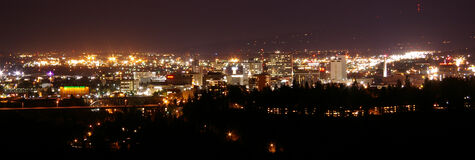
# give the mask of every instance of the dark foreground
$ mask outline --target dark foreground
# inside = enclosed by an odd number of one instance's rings
[[[134,108],[136,109],[96,110],[86,109],[0,111],[0,152],[33,152],[42,153],[59,152],[69,154],[96,154],[117,155],[124,154],[141,156],[145,157],[149,155],[157,157],[164,155],[176,157],[233,158],[248,159],[253,158],[276,159],[288,158],[295,159],[384,158],[380,156],[409,158],[415,155],[422,158],[444,156],[451,157],[462,157],[472,155],[475,142],[474,132],[475,112],[417,112],[355,118],[307,118],[300,116],[291,116],[279,117],[258,113],[249,113],[239,112],[223,115],[220,122],[198,123],[191,121],[181,114],[179,109],[148,109]]]

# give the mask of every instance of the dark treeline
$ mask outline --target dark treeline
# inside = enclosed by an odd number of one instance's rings
[[[446,107],[449,110],[454,110],[463,111],[472,105],[471,97],[475,94],[475,78],[464,79],[460,78],[447,78],[442,81],[436,81],[426,80],[422,87],[418,87],[411,86],[409,82],[405,82],[405,86],[399,81],[397,85],[380,88],[365,88],[358,86],[356,80],[352,85],[348,86],[341,84],[324,84],[318,83],[310,85],[306,84],[302,85],[294,84],[293,87],[286,86],[273,90],[266,88],[261,91],[254,90],[250,92],[245,91],[243,87],[232,86],[228,87],[229,95],[228,97],[230,102],[235,102],[243,105],[249,108],[256,107],[316,107],[322,110],[334,108],[351,108],[355,109],[360,107],[364,108],[401,105],[417,105],[419,111],[429,111],[433,109],[434,104]]]
[[[406,156],[412,154],[425,155],[436,150],[442,150],[448,154],[458,152],[469,153],[464,151],[462,146],[474,141],[473,136],[463,136],[464,133],[473,133],[473,113],[468,106],[472,105],[471,97],[475,90],[474,79],[447,78],[442,81],[432,81],[426,80],[423,87],[410,86],[408,82],[401,82],[397,85],[379,89],[359,87],[356,82],[350,86],[333,84],[310,84],[286,86],[273,90],[267,88],[261,91],[254,90],[249,92],[245,88],[237,86],[229,86],[227,95],[217,96],[211,92],[203,92],[190,103],[184,104],[183,109],[185,122],[192,124],[199,129],[206,130],[205,133],[225,138],[229,132],[239,137],[237,141],[229,140],[224,143],[238,146],[242,150],[234,152],[251,157],[259,156],[282,157],[295,159],[312,157],[329,158],[352,155],[358,157],[364,157],[375,154],[392,155],[396,152],[401,156]],[[363,109],[367,111],[373,106],[417,105],[416,112],[401,112],[386,115],[343,118],[324,118],[322,112],[328,109]],[[316,108],[319,116],[307,116],[297,113],[284,116],[275,116],[267,113],[267,107],[305,109]],[[275,154],[266,153],[269,143],[275,143],[277,150]],[[434,104],[446,107],[446,111],[434,111]],[[244,108],[234,107],[235,103]]]
[[[475,78],[466,79],[456,78],[447,78],[442,81],[434,81],[426,80],[422,88],[410,86],[407,81],[404,87],[402,83],[384,88],[366,88],[358,86],[356,82],[349,86],[338,84],[324,84],[318,83],[311,85],[307,84],[301,85],[294,84],[293,87],[285,86],[273,90],[266,88],[261,91],[254,90],[249,92],[243,87],[237,86],[228,86],[228,92],[226,96],[222,95],[218,96],[214,93],[205,91],[198,94],[192,102],[184,105],[184,116],[192,121],[203,123],[209,122],[220,123],[231,115],[239,114],[247,116],[267,116],[267,108],[282,108],[295,109],[301,111],[304,109],[311,110],[315,109],[317,117],[322,117],[327,110],[334,110],[361,109],[367,114],[371,108],[376,107],[414,105],[416,106],[416,112],[431,112],[435,110],[433,105],[444,107],[447,111],[456,112],[460,112],[470,110],[473,105],[471,98],[475,93]],[[234,104],[240,105],[244,108],[240,110],[233,109]]]

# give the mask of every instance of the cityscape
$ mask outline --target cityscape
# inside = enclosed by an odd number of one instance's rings
[[[455,156],[469,156],[474,141],[475,103],[472,99],[475,94],[475,18],[475,3],[468,0],[446,1],[389,1],[289,2],[285,1],[267,2],[182,2],[149,1],[133,2],[125,0],[113,1],[56,2],[47,0],[44,4],[33,1],[14,2],[6,0],[0,8],[4,25],[0,29],[0,122],[1,132],[0,152],[31,152],[117,155],[123,153],[144,157],[175,153],[180,157],[198,153],[192,157],[226,159],[230,157],[242,159],[321,159],[401,156],[407,158],[414,154],[422,157]],[[312,5],[321,9],[314,13],[306,12]],[[249,10],[240,16],[234,6]],[[48,11],[36,14],[35,4]],[[337,9],[347,9],[334,15],[330,14]],[[317,22],[311,22],[303,15],[313,17]],[[168,27],[150,21],[155,18]],[[171,11],[182,7],[182,14]],[[31,26],[21,24],[32,19]],[[258,26],[240,24],[245,22],[254,23]],[[265,23],[281,26],[260,26]],[[348,24],[354,27],[341,27]],[[82,10],[89,13],[76,12]]]

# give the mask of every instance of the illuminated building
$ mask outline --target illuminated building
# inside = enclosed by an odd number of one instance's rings
[[[271,76],[272,77],[291,77],[293,73],[293,68],[292,55],[289,53],[285,53],[277,51],[277,52],[274,53],[269,55],[269,62],[266,64],[268,72]]]
[[[346,64],[346,56],[344,55],[340,55],[330,62],[331,66],[330,67],[331,74],[330,76],[332,81],[342,81],[347,79]]]
[[[298,84],[303,85],[307,84],[311,85],[317,82],[320,76],[320,72],[315,72],[311,71],[303,72],[296,71],[294,74],[294,78],[293,78]]]
[[[134,83],[137,83],[133,80],[121,80],[120,83],[120,91],[125,92],[131,92],[136,91],[137,87],[136,89],[136,84]]]
[[[161,81],[153,81],[146,84],[146,89],[144,94],[147,95],[151,95],[155,92],[159,92],[163,90],[168,92],[166,93],[184,93],[184,91],[188,91],[191,90],[192,86],[192,76],[183,74],[176,73],[176,74],[165,75],[166,79],[167,80]]]
[[[457,74],[457,66],[455,64],[451,63],[440,63],[439,65],[438,72],[440,77],[438,78],[441,80],[448,77],[456,76]]]
[[[229,65],[228,66],[224,71],[227,76],[226,77],[227,84],[232,85],[247,85],[248,83],[248,75],[244,74],[244,66],[239,63],[234,63]]]
[[[208,72],[204,79],[205,80],[206,88],[208,91],[218,93],[222,93],[224,90],[225,92],[226,84],[226,77],[223,73],[219,72]]]
[[[171,74],[166,76],[167,79],[166,79],[165,83],[168,85],[191,85],[192,83],[192,76],[183,74],[175,73],[177,74]]]
[[[85,86],[64,86],[60,87],[60,94],[62,98],[66,98],[66,97],[70,98],[71,96],[72,95],[76,97],[81,97],[89,94],[89,87]]]
[[[196,58],[196,54],[193,59],[190,59],[191,63],[191,68],[193,73],[201,73],[202,71],[200,66],[199,65],[199,59]]]
[[[185,74],[191,76],[192,78],[192,84],[195,86],[202,86],[203,84],[203,79],[204,77],[203,73],[192,73],[188,74]]]
[[[387,57],[385,55],[384,60],[384,65],[383,70],[384,68],[383,73],[383,77],[387,77],[388,73],[387,75],[387,60],[386,62]]]
[[[140,87],[140,84],[144,84],[149,83],[155,78],[157,78],[157,76],[156,72],[133,72],[133,78],[134,82],[133,83],[135,86],[132,88],[136,90]]]
[[[263,67],[262,62],[250,61],[246,61],[248,62],[243,62],[242,64],[244,67],[244,74],[250,75],[261,74],[263,71]]]

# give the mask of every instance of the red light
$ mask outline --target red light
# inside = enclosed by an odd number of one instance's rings
[[[325,68],[322,67],[318,70],[321,72],[325,72]]]
[[[174,75],[167,75],[166,78],[169,79],[174,79]]]

